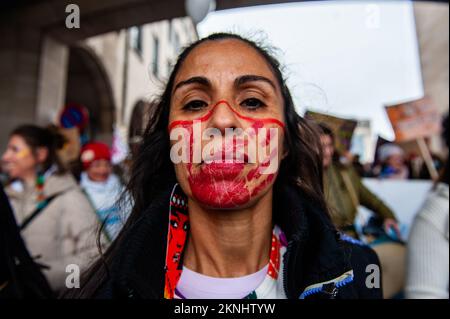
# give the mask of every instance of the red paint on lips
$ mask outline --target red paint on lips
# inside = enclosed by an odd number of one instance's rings
[[[256,185],[254,189],[250,191],[247,184],[252,180],[259,180],[263,175],[259,171],[259,167],[254,168],[248,173],[246,177],[240,176],[246,164],[232,164],[207,164],[196,174],[189,174],[188,180],[193,194],[198,201],[210,207],[226,209],[230,209],[242,206],[249,202],[251,198],[255,196],[274,180],[276,174],[269,174]]]
[[[200,173],[198,174],[203,174],[208,175],[214,177],[225,179],[234,179],[238,178],[241,173],[244,169],[245,165],[244,163],[227,163],[221,162],[223,163],[217,163],[213,162],[209,164],[202,164],[200,167]]]
[[[188,180],[193,194],[199,202],[211,207],[218,207],[226,209],[238,207],[246,203],[250,200],[250,193],[246,186],[245,180],[239,176],[244,168],[245,164],[213,164],[203,164],[197,174],[190,174]]]

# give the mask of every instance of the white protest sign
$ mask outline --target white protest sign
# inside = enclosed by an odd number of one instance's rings
[[[407,239],[410,227],[415,216],[422,206],[428,193],[431,189],[433,185],[432,181],[426,180],[397,180],[370,178],[364,178],[363,182],[366,187],[376,195],[389,207],[393,210],[400,224],[403,239]],[[371,213],[367,208],[360,207],[356,222],[357,229],[366,222]]]

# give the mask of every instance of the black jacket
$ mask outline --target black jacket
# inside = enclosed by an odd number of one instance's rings
[[[382,298],[381,288],[366,288],[366,268],[370,263],[379,266],[379,261],[373,250],[366,246],[342,240],[327,215],[312,205],[310,200],[292,186],[274,193],[273,213],[274,221],[285,233],[288,240],[284,271],[285,291],[288,298],[297,299],[306,295],[305,299],[322,298]],[[166,189],[142,215],[139,221],[134,224],[129,233],[120,244],[118,253],[114,259],[110,268],[109,275],[94,295],[95,298],[138,298],[163,299],[164,276],[170,189]],[[352,281],[340,282],[335,279],[352,270],[354,275]]]
[[[30,255],[20,234],[20,231],[15,219],[13,212],[3,188],[0,183],[0,299],[42,299],[53,298],[54,294],[49,285],[39,266]]]

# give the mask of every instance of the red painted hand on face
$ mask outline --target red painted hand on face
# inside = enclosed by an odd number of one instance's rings
[[[203,116],[189,121],[173,121],[169,126],[169,131],[180,126],[186,129],[188,133],[190,162],[185,164],[188,174],[188,181],[194,198],[209,207],[227,209],[239,207],[246,204],[257,194],[273,182],[277,172],[269,167],[275,161],[278,166],[278,133],[274,136],[269,133],[271,129],[275,129],[279,132],[284,130],[284,124],[276,118],[253,118],[240,114],[227,102],[222,100],[217,103]],[[220,145],[220,156],[211,163],[192,163],[194,150],[194,143],[198,142],[201,146],[201,141],[196,141],[199,137],[194,134],[193,126],[195,122],[202,123],[208,120],[213,114],[216,107],[228,107],[247,126],[248,132],[247,139],[234,136],[231,141],[227,140]],[[270,145],[270,152],[264,152],[261,161],[255,160],[260,156],[249,154],[249,142],[255,142],[253,149],[258,152]],[[241,150],[243,162],[236,159],[237,149]],[[232,157],[227,157],[230,152]],[[246,147],[247,151],[243,151]]]

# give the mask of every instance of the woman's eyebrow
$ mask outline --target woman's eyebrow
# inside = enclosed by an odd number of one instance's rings
[[[186,80],[181,81],[175,85],[173,92],[174,92],[178,89],[186,85],[193,84],[199,84],[205,86],[209,88],[213,86],[212,85],[210,81],[205,77],[201,76],[196,76],[189,78]]]
[[[260,81],[265,82],[271,85],[274,90],[276,90],[276,87],[274,83],[269,79],[265,77],[257,75],[244,75],[235,79],[235,84],[234,82],[235,87],[238,87],[249,82],[253,82]]]
[[[276,91],[276,87],[273,81],[263,76],[257,75],[243,75],[235,79],[234,84],[235,87],[238,87],[250,82],[256,82],[261,81],[269,84]],[[173,92],[182,87],[191,84],[199,84],[206,87],[211,88],[212,86],[211,82],[205,77],[201,76],[195,76],[179,82],[175,86]]]

